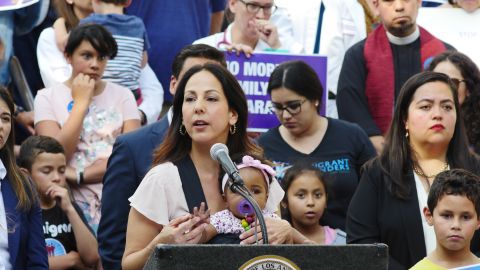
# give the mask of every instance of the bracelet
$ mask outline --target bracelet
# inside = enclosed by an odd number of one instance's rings
[[[83,169],[77,169],[76,172],[77,179],[75,180],[77,180],[77,184],[79,185],[83,183],[84,177],[84,173]]]
[[[271,52],[285,53],[289,53],[289,50],[285,49],[278,48],[278,49],[271,48],[267,48],[265,49],[264,50],[264,51]]]

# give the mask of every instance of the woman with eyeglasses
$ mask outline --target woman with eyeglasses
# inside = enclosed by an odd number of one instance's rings
[[[289,35],[279,35],[277,26],[270,21],[271,15],[277,11],[277,7],[273,0],[228,0],[229,9],[234,16],[234,20],[227,28],[224,32],[215,34],[209,36],[195,41],[194,44],[206,44],[219,49],[233,50],[239,52],[243,52],[248,56],[254,52],[263,51],[276,51],[294,53],[299,53],[303,50],[301,45],[294,41],[293,37]]]
[[[279,127],[273,128],[259,138],[259,143],[264,149],[265,156],[274,162],[279,180],[283,177],[284,171],[297,162],[308,162],[325,173],[326,185],[330,188],[326,211],[321,220],[321,224],[344,230],[347,208],[358,184],[360,167],[368,160],[375,156],[376,152],[367,135],[359,126],[340,120],[324,117],[319,114],[319,110],[322,99],[323,88],[317,75],[313,69],[302,61],[290,61],[277,66],[271,75],[267,91],[271,95],[272,109],[281,123]]]
[[[462,115],[470,145],[475,151],[475,152],[480,154],[480,109],[480,73],[479,69],[473,61],[469,57],[462,53],[454,51],[447,51],[434,58],[429,67],[429,70],[443,73],[449,76],[451,80],[457,88],[459,102],[461,106]]]

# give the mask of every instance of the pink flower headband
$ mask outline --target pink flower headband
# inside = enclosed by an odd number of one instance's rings
[[[267,189],[269,188],[270,182],[270,177],[273,181],[273,179],[276,174],[274,170],[271,166],[261,163],[261,161],[257,160],[252,157],[248,155],[245,155],[242,159],[242,163],[237,164],[237,168],[239,169],[243,168],[250,167],[256,168],[260,170],[264,176],[265,181],[267,185]],[[228,174],[225,174],[222,180],[222,192],[224,192],[227,181],[229,177]]]

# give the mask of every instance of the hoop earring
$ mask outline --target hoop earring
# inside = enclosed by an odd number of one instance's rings
[[[234,125],[231,125],[229,129],[231,135],[232,133],[232,135],[235,134],[237,127],[236,129],[236,124],[232,124]],[[232,129],[233,127],[233,131]]]
[[[179,129],[179,132],[183,137],[186,133],[186,129],[184,125],[182,123]]]

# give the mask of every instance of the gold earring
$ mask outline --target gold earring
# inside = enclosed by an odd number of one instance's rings
[[[406,138],[410,137],[409,136],[409,132],[407,128],[405,135]]]
[[[186,129],[184,125],[182,123],[179,129],[179,132],[183,137],[186,133]]]
[[[230,133],[231,134],[233,134],[231,135],[235,134],[236,130],[236,124],[232,124],[234,125],[231,125],[229,129]],[[232,129],[233,127],[233,131]]]

